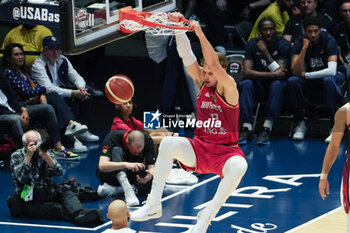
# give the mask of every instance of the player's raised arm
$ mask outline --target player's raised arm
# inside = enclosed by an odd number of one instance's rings
[[[187,71],[192,78],[193,78],[196,83],[198,90],[201,85],[203,81],[201,79],[201,68],[198,63],[196,58],[192,51],[190,42],[186,34],[184,33],[176,33],[175,38],[176,38],[177,50],[185,66]],[[174,22],[179,22],[184,19],[184,17],[181,13],[177,12],[173,12],[168,14],[169,19]]]

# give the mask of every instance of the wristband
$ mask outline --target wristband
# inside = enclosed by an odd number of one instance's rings
[[[275,61],[273,61],[269,66],[268,64],[268,69],[272,72],[280,68],[280,65]]]
[[[320,175],[320,180],[327,180],[328,174],[322,173]]]
[[[73,90],[72,101],[74,101],[77,94],[77,91],[75,90]]]

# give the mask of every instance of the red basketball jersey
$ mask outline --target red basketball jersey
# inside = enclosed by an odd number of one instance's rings
[[[210,88],[203,85],[200,94],[197,98],[197,127],[195,133],[196,136],[207,142],[218,144],[225,144],[229,145],[238,143],[239,121],[239,103],[237,106],[233,106],[227,103],[217,92],[214,88]],[[198,123],[203,122],[202,126]]]

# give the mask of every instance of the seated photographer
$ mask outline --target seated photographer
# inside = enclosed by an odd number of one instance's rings
[[[14,189],[15,193],[6,200],[11,213],[12,217],[26,217],[38,219],[46,219],[71,221],[80,225],[97,225],[104,222],[103,216],[103,212],[96,209],[89,209],[84,207],[78,197],[78,194],[65,186],[56,184],[53,179],[54,176],[61,176],[63,173],[63,169],[49,149],[49,143],[45,142],[41,142],[41,135],[36,130],[30,130],[24,134],[22,138],[23,148],[16,150],[11,156],[10,164],[11,172],[14,184]]]
[[[100,157],[97,173],[99,179],[103,185],[99,185],[97,192],[100,197],[105,196],[110,196],[116,194],[118,190],[117,186],[121,186],[124,193],[126,202],[128,206],[134,206],[139,205],[139,201],[131,184],[134,184],[139,194],[147,194],[150,192],[154,171],[154,164],[156,160],[153,141],[149,135],[138,130],[129,131],[121,130],[116,130],[107,134],[102,145],[102,153]]]

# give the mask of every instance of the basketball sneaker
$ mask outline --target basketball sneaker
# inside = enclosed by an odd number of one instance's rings
[[[304,140],[305,135],[306,131],[306,126],[304,121],[302,121],[298,123],[295,129],[293,136],[293,140]]]
[[[73,148],[70,148],[71,151],[75,153],[82,153],[87,151],[88,150],[86,146],[81,143],[77,138],[78,137],[73,137],[74,139],[74,143]]]
[[[270,144],[271,132],[269,128],[265,127],[263,127],[263,130],[258,137],[256,141],[257,144],[260,145],[268,145]]]
[[[253,132],[246,127],[243,127],[243,128],[239,135],[239,140],[238,144],[240,145],[244,145],[248,143],[250,141],[254,139],[254,135]]]
[[[200,211],[197,216],[197,221],[195,225],[193,227],[183,233],[203,233],[207,232],[207,230],[213,218],[211,215],[211,212],[205,209],[204,209]]]
[[[97,189],[97,195],[100,197],[110,197],[119,193],[122,192],[122,188],[119,186],[120,187],[110,185],[107,183],[103,183],[103,185],[99,185]]]
[[[131,220],[136,221],[146,221],[150,219],[159,218],[162,216],[162,207],[161,203],[151,203],[148,198],[144,206],[135,211],[131,212],[130,217]]]
[[[55,156],[56,159],[59,160],[76,160],[80,158],[80,156],[79,155],[74,153],[67,149],[62,146],[62,149],[61,150],[57,152],[53,149],[52,151]]]
[[[330,142],[332,138],[332,131],[331,131],[329,136],[325,139],[325,143],[330,143]]]
[[[88,130],[87,126],[79,123],[80,122],[73,121],[72,124],[68,125],[66,128],[65,132],[65,136],[75,136],[83,133],[87,131]]]
[[[99,141],[99,137],[96,135],[95,135],[88,131],[85,132],[81,134],[77,135],[77,137],[80,141],[89,142],[94,142]]]
[[[128,207],[137,206],[140,204],[139,200],[135,194],[134,190],[128,190],[127,192],[126,190],[124,197],[125,195],[125,201]]]

